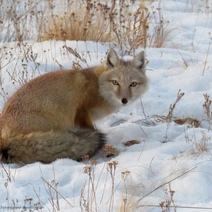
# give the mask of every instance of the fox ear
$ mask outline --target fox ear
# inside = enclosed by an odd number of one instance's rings
[[[110,49],[107,55],[106,62],[106,66],[110,69],[115,67],[119,64],[120,60],[117,54],[113,48],[110,48]]]
[[[145,59],[145,55],[144,51],[139,52],[137,55],[136,55],[132,61],[133,66],[139,71],[145,73],[146,69]]]

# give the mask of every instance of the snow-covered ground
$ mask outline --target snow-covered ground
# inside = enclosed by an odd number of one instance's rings
[[[89,161],[78,162],[68,159],[61,159],[49,164],[36,163],[20,167],[16,164],[0,164],[0,211],[14,211],[14,208],[24,211],[74,211],[163,211],[184,211],[212,211],[212,102],[212,59],[212,12],[203,7],[203,1],[193,0],[171,0],[169,1],[161,1],[160,5],[165,20],[169,20],[172,29],[171,36],[163,48],[146,48],[146,55],[149,62],[147,68],[147,74],[149,81],[149,88],[145,95],[135,103],[96,123],[97,128],[108,134],[108,143],[118,150],[119,155],[106,159],[102,152],[94,157],[97,161]],[[0,104],[1,108],[8,97],[24,82],[40,74],[57,69],[61,66],[66,69],[71,67],[74,61],[84,67],[96,65],[104,59],[110,45],[92,42],[58,41],[48,41],[40,43],[26,43],[24,48],[29,47],[28,54],[15,43],[0,43],[1,53],[1,93]],[[81,61],[68,51],[66,47],[70,47],[76,50],[87,62]],[[124,146],[125,141],[137,140],[141,143],[128,146]],[[212,6],[212,1],[208,0],[208,5]],[[153,2],[154,7],[157,7],[157,3]],[[208,94],[209,101],[205,102]],[[208,103],[208,116],[206,109]],[[137,48],[136,52],[142,51]]]

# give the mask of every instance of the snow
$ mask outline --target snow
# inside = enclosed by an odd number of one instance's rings
[[[170,211],[174,211],[174,204],[177,211],[212,211],[212,117],[208,120],[204,106],[205,100],[203,94],[208,94],[212,99],[212,13],[204,10],[200,0],[196,6],[195,1],[169,0],[160,4],[165,19],[173,23],[172,39],[162,48],[146,48],[146,55],[149,62],[147,66],[147,74],[149,81],[149,89],[140,99],[131,105],[123,108],[117,113],[111,115],[96,123],[97,128],[107,134],[108,142],[120,152],[117,156],[107,158],[100,152],[93,159],[98,161],[89,160],[81,162],[77,162],[70,159],[60,159],[50,164],[35,163],[23,166],[15,164],[1,164],[0,179],[0,210],[5,211],[13,211],[13,207],[34,211],[37,205],[38,211],[86,211],[86,205],[89,201],[90,211],[162,211],[159,204],[170,200],[170,190],[174,191],[173,200]],[[109,43],[103,43],[68,41],[55,41],[37,42],[27,41],[25,44],[33,54],[26,55],[16,42],[0,43],[1,49],[1,87],[0,104],[1,108],[8,97],[21,85],[27,81],[41,74],[61,68],[69,69],[77,61],[82,67],[93,66],[102,62],[109,47]],[[173,121],[177,119],[189,118],[198,120],[201,124],[196,128],[186,124],[178,125]],[[168,115],[170,108],[175,102],[179,93],[185,93],[174,108],[172,119],[168,122],[163,118]],[[86,61],[81,60],[69,52],[64,46],[70,47],[78,52]],[[134,140],[141,142],[130,146],[124,146],[123,142]],[[155,0],[153,4],[155,8],[159,5]],[[121,52],[115,47],[120,56]],[[136,49],[136,53],[143,49]],[[212,104],[209,108],[212,112]],[[212,1],[208,0],[211,6]]]

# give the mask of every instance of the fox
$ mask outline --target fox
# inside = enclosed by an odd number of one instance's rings
[[[107,54],[105,61],[100,65],[83,69],[75,68],[68,70],[61,69],[43,74],[26,83],[21,87],[8,99],[3,108],[0,117],[0,146],[1,162],[6,163],[31,164],[35,162],[50,163],[58,159],[69,158],[80,162],[84,156],[92,157],[100,151],[106,142],[106,135],[95,128],[94,123],[98,120],[111,114],[116,112],[121,108],[133,102],[140,97],[147,89],[147,82],[145,56],[144,50],[140,52],[131,60],[124,60],[118,56],[114,49],[110,48]]]

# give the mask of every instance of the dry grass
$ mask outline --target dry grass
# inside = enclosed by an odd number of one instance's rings
[[[184,95],[185,93],[180,90],[179,90],[177,94],[177,97],[174,103],[169,106],[169,110],[167,115],[165,116],[161,116],[155,115],[154,118],[156,122],[158,122],[167,123],[164,139],[163,143],[165,143],[169,141],[168,136],[168,132],[170,125],[176,118],[174,118],[173,114],[177,104],[181,99]]]
[[[10,196],[11,189],[6,188],[10,182],[11,174],[7,167],[2,164],[4,168],[4,172],[8,178],[5,184],[5,188],[7,191],[8,208],[15,210],[22,207],[22,211],[36,210],[41,211],[45,210],[60,211],[61,206],[60,205],[63,200],[65,202],[70,210],[80,207],[81,211],[85,211],[89,212],[94,211],[100,211],[103,206],[106,207],[107,211],[117,211],[121,212],[136,211],[146,211],[145,208],[161,208],[157,211],[166,212],[175,211],[179,208],[202,209],[210,209],[212,208],[181,206],[175,204],[174,196],[175,192],[171,188],[171,183],[195,170],[196,166],[185,170],[177,176],[173,172],[170,176],[174,174],[172,178],[166,181],[152,187],[152,189],[145,194],[144,190],[139,199],[137,195],[133,195],[134,191],[129,186],[130,179],[132,174],[129,170],[119,173],[117,161],[112,161],[105,164],[98,175],[96,170],[98,161],[94,160],[91,160],[90,164],[84,167],[84,173],[87,177],[85,182],[82,182],[81,195],[79,198],[79,204],[75,205],[75,201],[71,202],[58,191],[59,184],[56,178],[56,173],[53,166],[53,175],[52,180],[46,180],[41,170],[41,177],[44,189],[47,194],[49,202],[51,207],[44,208],[45,203],[42,202],[39,191],[36,191],[34,187],[30,184],[37,198],[28,197],[26,196],[24,200],[24,205],[20,205],[19,199],[11,200]],[[163,189],[165,193],[164,201],[160,202],[156,205],[146,204],[144,199],[153,193],[162,189]],[[122,186],[121,199],[117,201],[117,196],[115,196],[115,191]],[[105,190],[106,186],[110,188],[110,192],[108,194]],[[97,195],[101,189],[101,196],[97,196]],[[121,173],[121,179],[116,178]],[[103,181],[105,185],[101,185]],[[11,206],[10,201],[13,205]]]
[[[212,123],[211,124],[212,121],[212,110],[211,112],[212,100],[211,101],[210,97],[207,93],[203,95],[205,100],[205,101],[203,105],[206,115],[206,119],[211,125]]]
[[[43,26],[42,32],[39,36],[39,40],[49,40],[53,39],[58,40],[70,40],[85,41],[108,42],[112,40],[109,31],[109,24],[106,18],[107,12],[108,11],[107,7],[102,4],[96,2],[92,2],[87,0],[84,4],[76,1],[69,4],[67,4],[68,8],[68,12],[64,12],[63,10],[59,11],[59,14],[54,14],[54,11],[52,9],[50,16],[46,20]]]
[[[161,11],[160,1],[158,9],[157,7],[156,10],[152,12],[151,17],[152,15],[151,20],[155,20],[150,24],[149,22],[150,31],[149,29],[149,37],[148,42],[149,42],[148,46],[151,47],[159,48],[164,47],[164,46],[167,42],[171,40],[172,36],[172,32],[176,29],[173,27],[171,27],[169,20],[165,19],[163,13],[162,9]]]
[[[185,128],[185,134],[184,136],[187,143],[191,144],[191,148],[189,150],[189,154],[198,156],[203,155],[203,154],[211,151],[210,148],[209,144],[211,143],[211,138],[206,135],[208,134],[204,131],[201,132],[202,137],[198,139],[194,130],[190,132],[189,130],[188,132],[188,128]]]
[[[159,203],[161,204],[159,204],[162,210],[162,212],[169,212],[172,206],[174,212],[178,211],[177,210],[174,199],[175,190],[174,192],[171,188],[171,184],[169,184],[168,187],[169,188],[164,190],[165,196],[165,200],[161,202]]]
[[[156,8],[150,6],[155,0],[148,1],[144,0],[137,1],[131,0],[122,1],[114,0],[100,1],[102,0],[90,0],[74,1],[64,0],[58,5],[57,1],[51,0],[34,0],[10,1],[2,0],[0,7],[0,40],[4,42],[17,41],[22,42],[28,40],[38,41],[51,40],[73,40],[84,41],[107,42],[118,45],[123,55],[127,52],[133,54],[138,47],[154,47],[159,48],[165,46],[167,42],[171,40],[173,34],[172,33],[175,29],[172,25],[169,20],[164,18],[160,5]],[[201,1],[202,4],[198,6],[200,11],[212,11],[209,5],[209,1]],[[206,62],[203,68],[203,74],[204,74]],[[187,7],[191,4],[188,2]]]
[[[212,37],[211,33],[208,33],[210,38],[210,40],[208,46],[207,51],[204,62],[203,63],[203,68],[202,75],[204,76],[206,69],[209,68],[208,61],[208,57],[210,50],[212,41]]]
[[[110,0],[103,2],[99,0],[91,0],[75,1],[63,0],[58,6],[56,1],[50,0],[40,1],[42,0],[31,0],[17,1],[9,3],[5,0],[2,0],[2,3],[0,7],[0,38],[2,42],[18,41],[21,43],[27,40],[39,41],[52,40],[71,40],[84,41],[107,42],[118,45],[122,53],[126,54],[126,48],[128,53],[133,53],[139,47],[145,48],[150,46],[157,47],[164,46],[172,31],[172,27],[170,27],[169,21],[165,21],[160,8],[155,10],[149,9],[153,1],[148,1],[142,0],[138,1],[128,0],[124,1]]]
[[[130,50],[138,48],[139,46],[146,47],[147,43],[148,32],[147,32],[150,13],[142,0],[139,4],[132,1],[121,1],[111,0],[107,2],[87,0],[82,3],[74,2],[67,4],[68,8],[68,12],[64,12],[64,10],[59,11],[59,14],[52,13],[48,20],[45,21],[43,32],[40,36],[40,40],[47,40],[51,39],[62,40],[75,40],[117,43],[120,47],[121,51],[127,45],[130,49]]]

